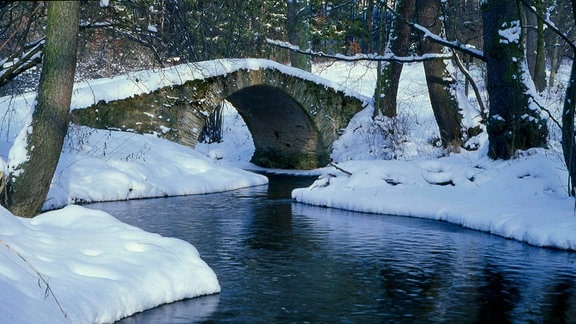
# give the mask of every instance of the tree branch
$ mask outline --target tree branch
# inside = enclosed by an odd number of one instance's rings
[[[520,0],[525,7],[535,14],[537,18],[543,21],[552,31],[558,35],[569,45],[572,50],[576,53],[576,45],[566,34],[561,32],[555,25],[552,21],[541,16],[534,7],[525,0]]]
[[[348,171],[343,169],[335,164],[336,163],[330,162],[330,166],[331,166],[342,172],[348,176],[352,176],[352,173]]]
[[[454,60],[462,73],[463,73],[466,78],[470,83],[477,98],[479,106],[480,111],[480,115],[482,119],[483,122],[487,121],[486,110],[485,106],[478,87],[472,76],[469,71],[465,68],[457,53],[453,50],[454,52]]]
[[[449,41],[432,32],[423,26],[409,21],[404,17],[393,9],[386,5],[387,10],[388,10],[398,19],[407,24],[416,30],[424,34],[423,37],[427,38],[431,41],[442,45],[449,48],[462,52],[480,60],[485,61],[485,58],[483,52],[470,47],[457,41]]]
[[[310,50],[302,50],[297,46],[286,42],[269,39],[266,39],[266,43],[270,45],[286,49],[295,52],[316,57],[328,58],[336,60],[352,62],[365,61],[381,61],[390,62],[407,63],[420,62],[439,59],[451,59],[453,54],[447,53],[429,53],[418,56],[397,56],[393,54],[380,55],[372,54],[359,54],[352,56],[343,55],[339,54],[335,55],[327,54],[323,52],[318,52]]]
[[[43,38],[35,42],[27,45],[26,44],[27,51],[23,53],[21,57],[19,57],[18,53],[13,55],[6,59],[0,67],[0,87],[5,85],[19,75],[27,70],[40,63],[42,59],[42,51],[44,46],[45,38]]]

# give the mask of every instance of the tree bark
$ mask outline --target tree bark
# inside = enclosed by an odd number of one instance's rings
[[[375,106],[374,115],[381,114],[387,117],[395,117],[397,114],[397,96],[399,81],[403,67],[403,63],[390,62],[392,63],[378,63],[377,76],[377,82],[374,96]],[[391,34],[387,48],[396,55],[401,56],[407,56],[410,45],[411,27],[400,19],[394,18]],[[416,0],[398,0],[397,7],[397,12],[409,21],[414,17]]]
[[[548,133],[546,122],[540,115],[538,111],[529,105],[530,98],[528,92],[528,88],[525,82],[532,82],[527,73],[520,25],[519,9],[516,1],[502,0],[488,0],[482,5],[483,12],[484,50],[487,67],[487,87],[490,103],[487,129],[489,137],[489,147],[488,156],[494,159],[510,159],[517,150],[524,150],[535,147],[545,147]]]
[[[556,34],[551,37],[555,40],[551,43],[553,44],[548,51],[547,50],[550,63],[550,72],[549,76],[548,85],[551,89],[555,86],[556,82],[556,76],[559,69],[561,60],[559,56],[559,52],[557,44],[560,38]]]
[[[455,80],[452,75],[448,72],[446,63],[442,60],[430,60],[424,62],[424,67],[429,96],[436,121],[439,128],[441,141],[444,148],[449,148],[454,151],[459,151],[462,143],[462,134],[461,117],[455,91]],[[417,7],[417,15],[418,23],[425,27],[433,33],[439,36],[442,32],[443,28],[440,18],[441,5],[440,0],[418,0]],[[443,50],[443,46],[433,42],[426,38],[422,38],[420,42],[420,49],[422,54],[427,53],[441,53]]]
[[[60,155],[69,122],[69,113],[76,62],[80,2],[74,1],[49,1],[48,8],[46,39],[42,71],[36,105],[32,117],[32,124],[23,131],[28,133],[26,139],[27,160],[18,162],[10,176],[10,182],[8,208],[16,215],[27,217],[32,217],[39,213],[46,198]]]

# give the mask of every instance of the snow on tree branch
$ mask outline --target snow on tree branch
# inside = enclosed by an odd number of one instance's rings
[[[402,21],[423,34],[424,38],[427,38],[433,42],[437,43],[450,48],[457,50],[461,52],[469,55],[473,57],[484,61],[485,59],[483,52],[474,48],[473,48],[466,44],[463,44],[457,41],[449,41],[438,35],[432,32],[425,27],[416,23],[408,21],[407,19],[393,9],[386,5],[387,10],[389,10],[397,19],[401,19]]]
[[[405,63],[421,62],[438,59],[448,59],[452,58],[452,53],[428,53],[421,55],[401,56],[397,56],[392,53],[383,55],[371,54],[357,54],[353,56],[338,54],[333,55],[322,52],[313,51],[309,49],[307,50],[302,50],[297,46],[288,42],[280,41],[278,40],[266,39],[267,44],[286,49],[295,52],[316,57],[328,58],[336,60],[353,62],[360,61],[381,61]]]
[[[556,26],[554,22],[549,19],[549,15],[548,13],[547,17],[542,17],[538,12],[535,7],[534,7],[529,3],[525,0],[521,0],[522,4],[528,9],[535,14],[538,18],[538,19],[542,20],[544,24],[548,26],[552,31],[558,35],[569,45],[572,50],[576,53],[576,45],[566,34],[559,30]]]
[[[0,87],[6,84],[20,74],[36,65],[40,63],[42,59],[42,52],[45,42],[45,38],[26,45],[23,52],[16,53],[5,59],[0,59],[1,66],[0,67]]]

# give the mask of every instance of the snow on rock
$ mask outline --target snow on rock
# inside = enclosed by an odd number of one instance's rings
[[[45,213],[33,219],[16,218],[4,209],[0,208],[0,296],[0,323],[97,323],[112,322],[126,316],[161,304],[203,295],[218,293],[220,288],[216,275],[200,257],[198,251],[191,245],[179,239],[162,237],[123,223],[106,213],[77,206],[69,206],[61,210]]]

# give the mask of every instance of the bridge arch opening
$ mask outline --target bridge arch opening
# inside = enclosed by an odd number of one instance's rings
[[[257,165],[270,168],[299,169],[311,169],[327,164],[328,154],[319,154],[320,134],[307,112],[295,99],[280,88],[266,85],[255,85],[238,90],[224,99],[231,103],[245,122],[252,137],[255,149],[251,162]]]

